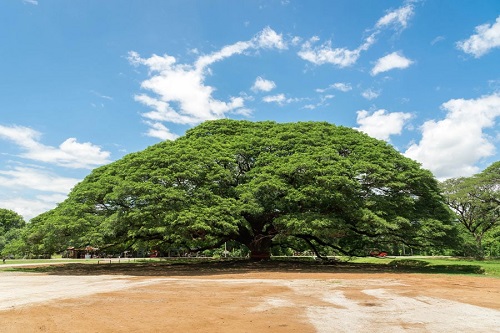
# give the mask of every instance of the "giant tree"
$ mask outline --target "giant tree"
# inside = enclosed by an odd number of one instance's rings
[[[465,229],[474,239],[476,245],[475,254],[478,258],[484,258],[484,253],[483,241],[486,236],[494,233],[500,226],[500,161],[494,163],[483,171],[471,177],[454,178],[446,180],[442,184],[443,191],[448,205],[456,214],[457,219]],[[493,241],[498,242],[498,234]]]
[[[83,232],[100,233],[103,243],[134,242],[151,242],[194,251],[218,247],[231,239],[249,248],[252,258],[268,258],[272,246],[308,246],[320,256],[325,248],[344,254],[366,254],[369,248],[382,246],[396,242],[414,247],[434,244],[446,238],[450,216],[440,194],[437,182],[429,171],[422,169],[418,163],[403,156],[390,145],[352,129],[319,122],[286,123],[219,120],[205,122],[174,141],[162,142],[95,170],[72,190],[68,198],[47,220],[81,221]]]

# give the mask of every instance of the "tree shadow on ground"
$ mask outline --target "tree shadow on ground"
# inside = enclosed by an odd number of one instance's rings
[[[19,267],[11,268],[5,271],[17,272],[40,273],[52,275],[69,275],[73,276],[84,275],[116,275],[139,276],[200,276],[257,273],[267,272],[276,273],[353,273],[361,274],[388,273],[462,274],[484,274],[484,270],[480,266],[474,265],[440,265],[414,264],[375,264],[344,262],[293,261],[279,260],[256,261],[244,260],[207,260],[203,261],[192,260],[188,261],[178,261],[152,262],[142,261],[126,263],[115,263],[93,264],[75,263],[45,266]]]
[[[430,274],[434,273],[445,274],[485,274],[485,269],[478,265],[460,265],[456,264],[444,265],[445,264],[437,265],[432,265],[428,262],[423,260],[409,259],[404,259],[400,260],[393,260],[387,265],[391,267],[400,272],[417,273],[425,273]]]

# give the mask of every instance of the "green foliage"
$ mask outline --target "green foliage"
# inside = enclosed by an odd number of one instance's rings
[[[0,208],[0,231],[3,233],[8,232],[9,230],[22,228],[25,226],[25,222],[22,216],[11,210],[5,209]]]
[[[401,258],[392,260],[373,258],[357,258],[351,261],[355,263],[370,264],[374,264],[391,267],[394,271],[401,272],[443,274],[475,274],[486,275],[494,277],[500,277],[500,260],[489,259],[483,260],[473,260],[469,258],[449,257],[417,257],[415,258]]]
[[[414,259],[397,259],[399,260],[395,260],[391,261],[388,265],[390,266],[397,267],[424,267],[429,265],[430,263],[427,261],[420,260]]]
[[[500,254],[500,252],[492,252],[492,250],[497,251],[500,243],[500,161],[494,163],[482,172],[469,178],[456,178],[447,180],[441,184],[445,197],[449,206],[455,213],[457,221],[461,224],[460,228],[462,241],[462,254],[467,255],[473,255],[478,258],[484,258],[485,254],[485,250],[490,249],[490,255]]]
[[[31,229],[30,241],[37,251],[61,250],[66,246],[105,245],[120,244],[128,249],[141,247],[195,251],[218,248],[225,242],[235,241],[246,246],[254,257],[268,257],[271,247],[291,248],[295,250],[311,248],[318,256],[331,253],[366,254],[368,249],[400,242],[414,247],[444,244],[448,241],[452,228],[449,224],[450,214],[444,204],[436,181],[430,172],[421,168],[416,162],[404,157],[388,144],[351,129],[324,123],[309,122],[284,124],[226,120],[204,122],[175,141],[159,143],[141,152],[130,154],[118,161],[96,169],[70,193],[69,198],[56,209],[36,218]]]
[[[17,242],[21,235],[21,231],[25,226],[26,224],[22,216],[11,210],[5,209],[0,208],[0,253],[4,256],[11,254],[11,249],[9,246],[10,243]]]
[[[465,264],[457,261],[443,260],[437,261],[433,260],[405,259],[392,260],[388,265],[399,271],[411,272],[430,273],[457,274],[485,274],[486,272],[485,268],[481,265],[476,263],[467,263]]]

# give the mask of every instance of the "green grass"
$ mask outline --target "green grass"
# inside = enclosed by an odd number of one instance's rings
[[[104,262],[110,259],[102,258],[95,258],[91,259],[7,259],[5,264],[13,265],[11,264],[20,265],[20,264],[27,265],[35,264],[60,263],[62,264],[67,263],[92,264],[97,264],[99,260]],[[115,263],[118,263],[118,260],[121,263],[133,262],[137,261],[138,262],[147,262],[160,261],[160,258],[125,258],[118,259],[118,258],[111,259]],[[2,264],[0,261],[0,269],[2,268]]]
[[[31,264],[48,263],[55,262],[55,260],[51,259],[6,259],[5,265],[6,264]],[[1,265],[0,263],[0,267],[1,269]]]
[[[479,261],[467,258],[443,257],[416,257],[378,258],[368,257],[366,258],[356,258],[351,261],[357,263],[374,264],[387,265],[392,267],[397,271],[431,273],[456,274],[477,274],[500,278],[500,259],[491,259]]]
[[[310,257],[296,258],[291,259],[283,257],[275,258],[269,262],[256,263],[251,261],[231,259],[219,260],[208,258],[168,258],[144,258],[130,259],[126,258],[113,259],[111,266],[105,259],[73,260],[52,259],[26,260],[7,260],[7,264],[42,264],[36,267],[26,266],[3,267],[0,263],[0,271],[38,272],[42,273],[71,272],[83,272],[87,274],[95,274],[99,272],[114,271],[119,272],[124,270],[131,274],[136,274],[141,270],[145,275],[148,271],[157,270],[161,272],[165,269],[190,270],[200,270],[227,272],[227,268],[235,271],[252,270],[288,270],[328,272],[402,273],[447,274],[454,274],[484,276],[500,278],[500,259],[479,261],[466,258],[438,257],[416,257],[399,257],[377,258],[370,257],[360,258],[338,258],[339,262],[325,262],[315,261]],[[46,263],[57,263],[66,264],[63,266],[56,266],[42,265]]]

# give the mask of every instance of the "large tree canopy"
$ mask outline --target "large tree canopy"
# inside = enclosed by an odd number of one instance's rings
[[[193,251],[217,247],[230,240],[246,245],[254,258],[268,257],[272,246],[298,247],[307,245],[319,254],[325,247],[346,254],[366,254],[367,249],[396,242],[412,246],[427,245],[445,238],[449,225],[449,212],[444,204],[436,181],[430,172],[421,168],[418,163],[404,157],[391,146],[352,129],[319,122],[287,123],[218,120],[206,122],[188,131],[186,135],[174,141],[160,143],[95,170],[72,190],[68,199],[57,208],[34,219],[33,228],[46,231],[43,237],[80,245],[92,242],[110,243],[123,242],[127,243],[154,242],[175,248],[182,247]]]

